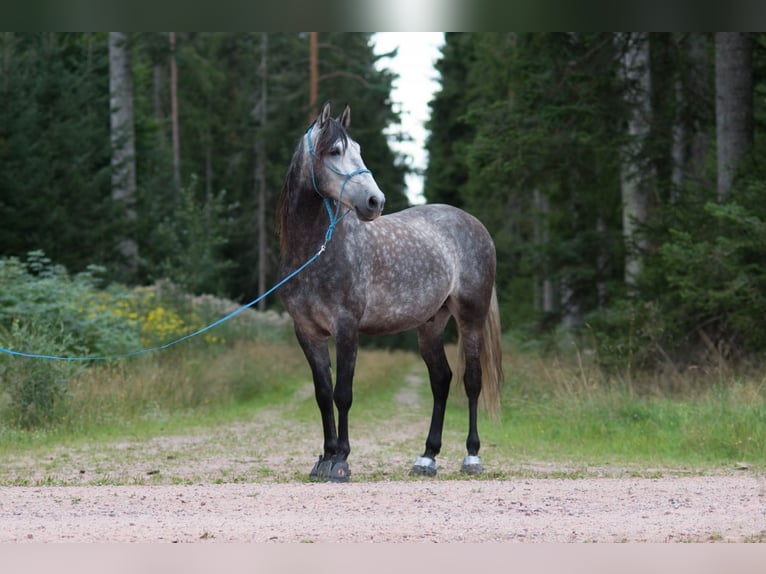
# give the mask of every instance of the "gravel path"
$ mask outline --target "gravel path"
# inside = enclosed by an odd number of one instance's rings
[[[337,484],[282,483],[175,486],[114,486],[0,487],[0,542],[193,542],[202,541],[225,542],[500,542],[741,541],[766,539],[766,479],[750,475],[656,478],[523,479],[503,481],[423,480]]]

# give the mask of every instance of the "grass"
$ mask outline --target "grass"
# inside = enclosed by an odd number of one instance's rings
[[[607,378],[595,367],[584,367],[581,360],[558,361],[532,355],[510,356],[506,365],[507,383],[504,398],[504,420],[484,434],[509,454],[525,453],[531,458],[565,460],[593,464],[615,464],[687,466],[712,466],[733,467],[738,461],[762,468],[766,460],[766,378],[716,373],[689,376],[676,380],[647,375],[638,379]]]
[[[193,347],[131,361],[85,370],[71,385],[65,418],[47,427],[27,431],[0,423],[0,484],[148,484],[303,480],[314,455],[321,449],[320,425],[307,365],[294,342],[262,341],[233,343],[210,351]],[[479,416],[483,455],[489,479],[524,476],[573,478],[603,474],[653,477],[669,473],[734,471],[736,464],[759,473],[766,467],[766,395],[763,377],[716,373],[670,381],[660,378],[622,380],[608,377],[579,358],[553,360],[542,355],[515,352],[507,345],[505,356],[506,380],[501,421],[492,421],[483,413]],[[358,358],[351,420],[352,472],[366,480],[404,479],[413,458],[422,451],[430,413],[430,395],[424,366],[416,354],[404,351],[362,350]],[[465,400],[460,386],[454,384],[447,411],[443,450],[439,458],[440,479],[458,479],[467,428]]]

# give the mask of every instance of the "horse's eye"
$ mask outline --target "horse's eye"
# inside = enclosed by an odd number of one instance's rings
[[[335,146],[331,149],[330,154],[332,156],[340,156],[342,151],[340,146]]]

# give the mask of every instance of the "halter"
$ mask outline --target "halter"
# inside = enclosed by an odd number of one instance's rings
[[[365,173],[373,173],[368,168],[360,168],[347,173],[343,172],[331,164],[322,159],[322,162],[326,168],[344,178],[341,188],[339,196],[337,201],[329,198],[321,193],[316,182],[315,173],[314,161],[310,161],[312,184],[316,193],[322,198],[329,217],[330,222],[325,237],[325,244],[331,240],[336,225],[352,210],[348,209],[342,214],[340,214],[342,204],[341,199],[347,183],[353,176]],[[307,144],[310,156],[314,159],[319,159],[316,153],[311,139],[311,135],[314,125],[311,125],[306,133]],[[335,210],[332,209],[334,204]]]

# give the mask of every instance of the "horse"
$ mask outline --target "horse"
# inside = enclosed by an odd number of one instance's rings
[[[352,386],[360,334],[390,334],[416,328],[420,354],[426,365],[433,397],[431,420],[423,454],[415,459],[410,475],[434,476],[437,470],[436,457],[441,449],[444,418],[452,374],[445,352],[443,334],[449,318],[457,319],[460,373],[468,400],[469,428],[461,471],[474,475],[483,472],[477,423],[478,402],[481,391],[491,414],[498,412],[502,377],[499,317],[495,288],[496,254],[491,236],[479,220],[458,208],[436,204],[419,205],[383,216],[385,197],[362,159],[360,145],[349,136],[351,113],[348,104],[338,117],[331,117],[331,105],[327,102],[298,142],[281,193],[277,216],[281,248],[280,275],[285,275],[313,256],[322,258],[279,289],[280,298],[294,323],[294,332],[311,370],[324,436],[323,451],[308,475],[314,481],[346,482],[350,479],[348,416],[352,403]],[[333,386],[328,340],[332,336],[336,345],[336,382]],[[337,408],[337,427],[333,405]]]

